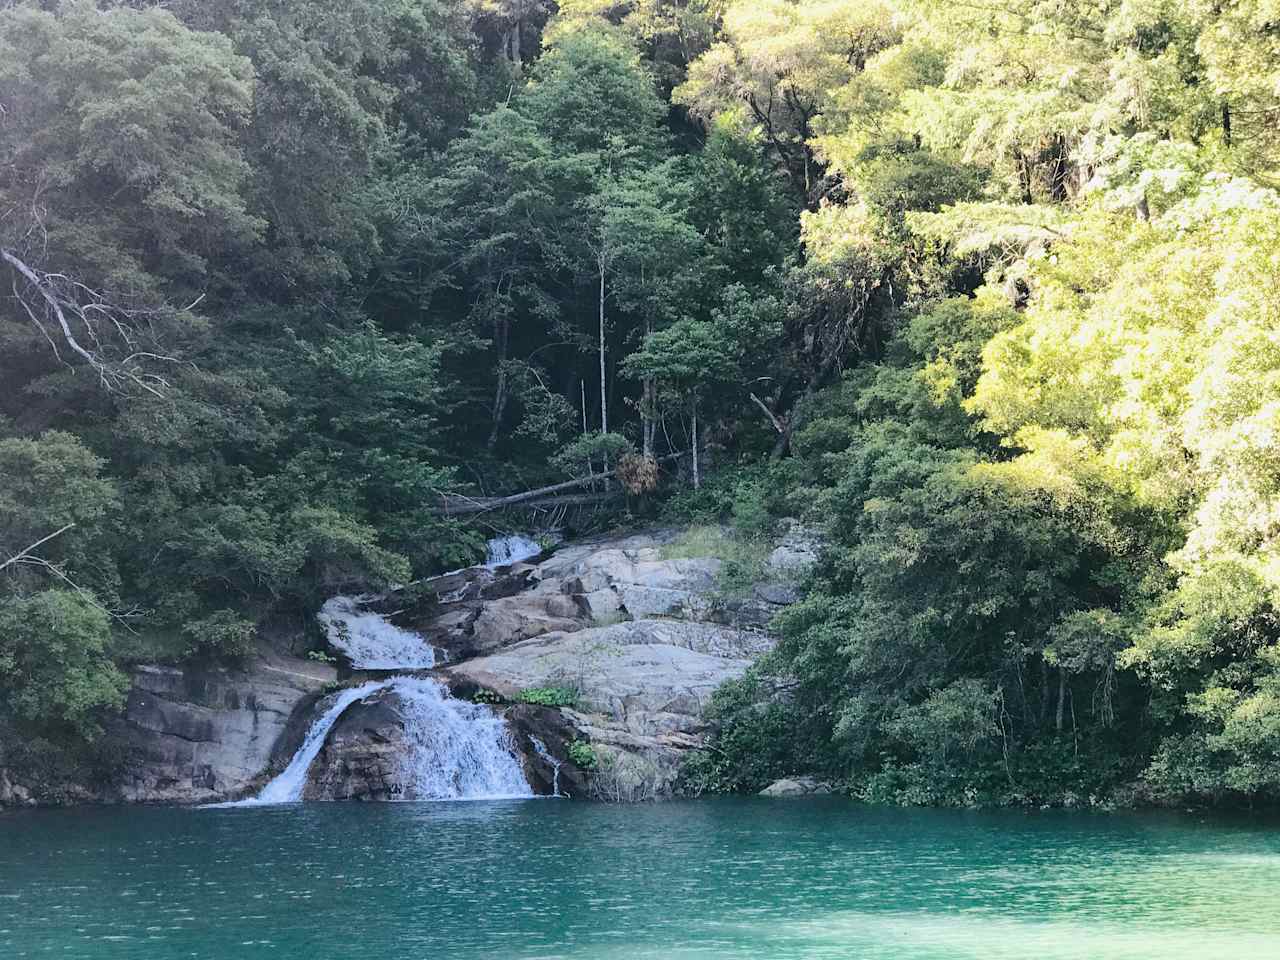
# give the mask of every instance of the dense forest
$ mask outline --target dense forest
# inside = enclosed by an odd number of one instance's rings
[[[790,516],[822,528],[828,547],[802,602],[779,616],[777,651],[716,697],[719,732],[689,773],[690,789],[755,789],[785,773],[818,773],[865,799],[904,803],[1278,800],[1280,793],[1280,9],[1274,0],[1005,0],[997,4],[911,0],[509,0],[2,0],[0,33],[0,714],[41,750],[87,750],[124,697],[130,662],[246,657],[264,633],[303,623],[338,586],[394,584],[476,560],[491,526],[447,504],[592,477],[584,492],[626,488],[605,518],[720,522],[748,541]]]

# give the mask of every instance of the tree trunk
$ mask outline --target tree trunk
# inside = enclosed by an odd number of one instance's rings
[[[497,378],[492,409],[492,424],[487,446],[490,451],[495,447],[499,434],[501,421],[504,413],[508,397],[507,382],[508,378],[506,365],[509,339],[509,323],[504,317],[494,321],[494,333],[495,345],[498,351]]]
[[[509,39],[509,57],[512,64],[518,69],[522,67],[522,23],[521,19],[517,19],[510,30]]]
[[[1064,711],[1066,691],[1066,674],[1064,669],[1059,666],[1058,671],[1059,684],[1058,685],[1058,698],[1056,711],[1055,726],[1057,732],[1061,733],[1064,723]]]
[[[1040,658],[1040,674],[1041,690],[1040,713],[1039,723],[1042,728],[1046,722],[1048,715],[1048,708],[1051,698],[1049,687],[1048,664],[1042,654]]]
[[[654,379],[647,377],[643,380],[641,408],[642,416],[642,440],[643,453],[644,457],[652,457],[654,452],[654,444],[656,429],[656,393]],[[645,337],[646,343],[652,332],[652,317],[646,317]]]
[[[605,297],[606,293],[605,282],[606,277],[605,268],[606,263],[603,248],[598,256],[599,278],[599,361],[601,416],[601,433],[608,433],[607,404],[606,371],[605,310]]]
[[[441,504],[431,511],[436,514],[451,515],[480,513],[543,499],[573,489],[615,479],[610,473],[594,473],[587,476],[501,497],[472,498],[457,494],[441,494]],[[675,460],[685,455],[686,451],[678,451],[657,459],[661,462]]]
[[[700,453],[698,411],[696,401],[692,408],[692,465],[693,481],[695,489],[700,489]]]

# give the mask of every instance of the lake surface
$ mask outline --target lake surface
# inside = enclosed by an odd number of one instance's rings
[[[867,808],[839,799],[771,800],[745,797],[620,807],[545,800],[419,804],[315,804],[239,809],[97,808],[0,814],[0,956],[148,960],[262,958],[319,960],[463,958],[764,958],[855,958],[859,960],[1116,960],[1280,960],[1280,828],[1260,822],[1209,822],[1163,815],[928,811]]]

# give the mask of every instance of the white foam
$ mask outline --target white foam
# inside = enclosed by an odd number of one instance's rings
[[[425,639],[417,634],[397,627],[377,613],[363,609],[362,604],[369,601],[369,597],[336,596],[325,602],[316,618],[324,625],[330,644],[347,655],[355,669],[423,669],[436,666],[435,651]]]

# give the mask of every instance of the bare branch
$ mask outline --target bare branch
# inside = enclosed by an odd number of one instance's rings
[[[786,434],[785,424],[779,418],[764,402],[756,393],[750,391],[749,395],[753,402],[763,411],[779,434]]]
[[[11,285],[14,295],[31,321],[50,344],[57,359],[63,361],[50,327],[60,334],[59,339],[95,372],[106,389],[116,391],[130,384],[159,398],[168,383],[158,375],[140,372],[133,363],[140,359],[173,362],[174,358],[157,353],[137,349],[135,320],[140,314],[108,301],[90,287],[61,273],[43,272],[31,266],[11,249],[0,248],[0,259],[9,264],[26,282],[26,289],[20,290],[15,280]],[[116,339],[131,351],[124,359],[113,359],[99,332],[99,323],[107,322]],[[37,315],[37,305],[43,307],[44,319]]]
[[[13,564],[20,562],[37,561],[43,564],[48,562],[32,557],[31,552],[45,543],[73,528],[77,524],[73,522],[31,544],[0,564],[0,571]]]

